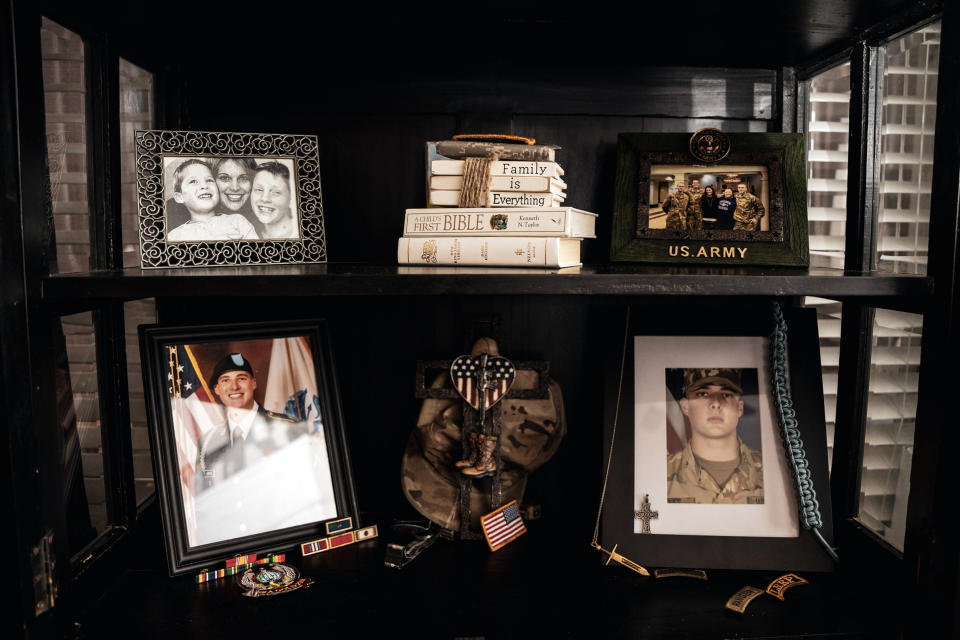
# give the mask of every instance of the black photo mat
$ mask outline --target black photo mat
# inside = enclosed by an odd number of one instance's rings
[[[615,439],[601,521],[601,545],[608,550],[617,544],[617,552],[646,567],[677,567],[711,569],[820,571],[833,571],[834,563],[820,543],[800,522],[797,537],[718,536],[705,530],[702,535],[657,535],[657,519],[650,521],[652,533],[635,533],[635,505],[634,340],[635,336],[758,336],[768,338],[772,335],[773,319],[769,304],[744,305],[737,303],[742,309],[735,321],[724,321],[724,306],[687,308],[678,306],[659,308],[632,308],[624,355],[623,346],[626,309],[611,313],[607,325],[605,379],[604,452],[611,452],[610,442],[617,405],[621,357],[625,356]],[[788,380],[822,520],[821,535],[832,545],[833,536],[822,383],[815,311],[808,309],[790,309],[784,311],[788,329]],[[695,319],[713,317],[706,332],[704,322]],[[759,375],[768,375],[769,367],[766,363]],[[654,512],[664,504],[650,504]],[[779,455],[784,456],[783,448],[778,441]],[[796,492],[791,471],[791,488]]]

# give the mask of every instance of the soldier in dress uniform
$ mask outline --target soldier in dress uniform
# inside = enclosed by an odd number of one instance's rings
[[[254,392],[257,386],[252,367],[241,353],[232,353],[218,362],[210,379],[211,387],[223,406],[225,420],[201,438],[196,469],[197,476],[195,486],[197,491],[202,491],[211,487],[280,449],[300,436],[310,433],[307,422],[298,422],[286,415],[265,410],[254,400]]]
[[[666,223],[666,229],[677,231],[686,230],[687,226],[686,222],[687,210],[689,203],[689,196],[686,192],[686,185],[682,182],[678,182],[676,186],[676,192],[667,196],[662,205],[663,211],[667,214]]]
[[[754,231],[759,229],[759,221],[765,214],[765,209],[760,199],[747,191],[747,187],[743,182],[737,185],[737,194],[735,195],[737,206],[734,215],[734,230]]]
[[[691,186],[688,192],[689,196],[689,200],[687,208],[686,221],[688,230],[701,230],[703,227],[703,217],[701,207],[701,201],[703,194],[699,180],[693,179],[691,182]]]
[[[667,456],[668,503],[719,504],[763,504],[764,494],[762,455],[741,441],[736,431],[744,409],[741,386],[741,371],[737,369],[721,369],[692,368],[684,370],[684,396],[680,401],[681,410],[689,420],[691,427],[691,438],[681,450]]]

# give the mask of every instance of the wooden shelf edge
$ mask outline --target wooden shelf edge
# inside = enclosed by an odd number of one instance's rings
[[[129,269],[121,271],[52,275],[42,281],[42,300],[50,304],[96,300],[105,301],[147,297],[240,296],[287,297],[313,296],[430,295],[580,295],[603,296],[810,296],[838,299],[909,300],[921,305],[933,295],[933,278],[872,272],[856,273],[822,269],[752,268],[700,268],[683,266],[593,265],[559,271],[458,267],[410,267],[343,263],[319,265],[283,265],[151,270]]]

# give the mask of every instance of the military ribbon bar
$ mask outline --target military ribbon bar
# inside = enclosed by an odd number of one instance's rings
[[[238,559],[247,558],[256,558],[256,554],[250,554],[247,556],[241,556],[228,560],[225,568],[214,570],[205,570],[195,576],[195,583],[200,584],[225,577],[234,575],[254,566],[270,563],[281,562],[285,561],[285,554],[278,554],[272,555],[244,564],[240,564],[236,562]]]
[[[378,536],[378,530],[376,525],[372,525],[358,530],[327,537],[301,544],[301,552],[303,556],[311,555],[358,542],[375,538]]]

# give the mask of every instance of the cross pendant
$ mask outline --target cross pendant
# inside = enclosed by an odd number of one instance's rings
[[[650,524],[650,519],[658,519],[660,513],[651,509],[651,507],[648,494],[646,494],[639,510],[634,512],[634,518],[640,520],[642,524],[641,533],[651,533]]]

